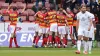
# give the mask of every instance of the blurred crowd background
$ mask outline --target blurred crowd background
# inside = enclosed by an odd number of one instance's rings
[[[0,18],[1,23],[2,22],[7,21],[5,22],[11,21],[9,19],[9,15],[6,14],[5,11],[8,7],[10,4],[11,6],[11,8],[16,7],[17,7],[17,9],[19,12],[22,11],[23,8],[26,7],[25,11],[20,15],[19,14],[19,18],[23,19],[19,21],[23,22],[33,22],[34,20],[33,15],[38,11],[40,7],[44,7],[48,10],[50,10],[50,6],[52,5],[55,6],[55,10],[59,10],[57,9],[62,8],[66,10],[67,7],[70,7],[71,11],[75,14],[79,12],[79,9],[81,4],[85,4],[90,8],[90,12],[94,14],[95,15],[96,23],[99,23],[100,25],[100,0],[0,0],[0,17],[1,15],[4,16]]]

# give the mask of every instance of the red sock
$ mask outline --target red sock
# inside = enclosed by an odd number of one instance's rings
[[[37,45],[40,38],[41,37],[37,36],[35,41],[36,45]]]
[[[46,46],[47,42],[47,37],[43,38],[42,46],[44,46],[44,43]]]
[[[55,42],[57,45],[58,41],[58,36],[56,36],[55,38]]]
[[[11,36],[10,41],[9,47],[11,48],[12,47],[12,43],[13,39]]]
[[[58,44],[60,44],[60,37],[58,37]]]
[[[67,42],[65,37],[63,37],[63,44],[67,44],[65,43]]]
[[[68,42],[68,39],[66,39],[66,46]]]
[[[72,38],[72,42],[75,46],[76,45],[76,41],[73,39]]]
[[[37,36],[34,36],[33,43],[35,43],[36,37]]]
[[[48,38],[46,36],[45,40],[45,44],[47,44],[47,40]]]
[[[42,46],[44,46],[45,42],[45,38],[43,38]]]
[[[16,46],[17,48],[18,46],[17,41],[15,36],[14,38],[14,42]]]
[[[50,36],[47,38],[49,38],[49,42],[53,43],[52,42],[52,35],[48,35]]]

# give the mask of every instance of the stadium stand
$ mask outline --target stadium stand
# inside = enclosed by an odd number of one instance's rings
[[[24,0],[13,0],[13,2],[24,2]]]
[[[9,3],[5,3],[3,2],[1,6],[3,6],[0,8],[4,9],[7,9],[9,5]]]
[[[29,16],[29,20],[30,22],[34,22],[34,20],[35,20],[33,16]]]

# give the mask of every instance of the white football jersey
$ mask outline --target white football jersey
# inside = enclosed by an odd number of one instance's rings
[[[92,20],[95,21],[95,17],[94,14],[90,13],[91,17]]]
[[[87,11],[84,13],[80,12],[77,14],[77,18],[79,21],[79,28],[88,28],[90,24],[90,19],[92,19],[91,14],[91,13]]]

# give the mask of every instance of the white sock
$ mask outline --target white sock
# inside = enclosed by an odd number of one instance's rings
[[[89,49],[88,48],[89,52],[91,52],[92,46],[92,41],[88,41],[88,45]]]
[[[80,52],[81,46],[81,40],[78,40],[77,43],[77,48]]]
[[[88,41],[84,41],[84,51],[87,51],[88,49]]]

